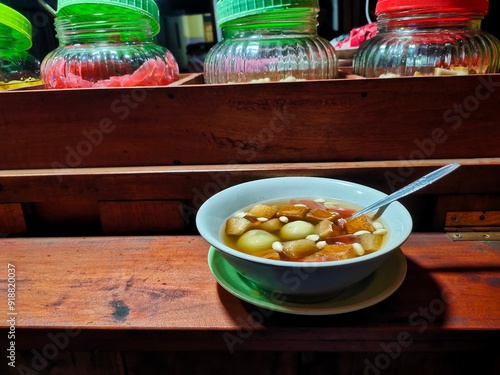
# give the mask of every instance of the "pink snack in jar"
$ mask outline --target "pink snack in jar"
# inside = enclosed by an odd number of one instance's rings
[[[53,89],[76,88],[126,87],[137,86],[160,86],[167,85],[179,79],[179,69],[174,56],[165,48],[154,43],[152,38],[159,32],[159,12],[156,3],[151,0],[146,0],[126,3],[109,0],[97,3],[91,0],[71,1],[60,1],[55,24],[60,46],[46,56],[41,65],[41,75],[45,88]]]

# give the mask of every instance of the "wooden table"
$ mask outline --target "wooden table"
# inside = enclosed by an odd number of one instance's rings
[[[267,311],[239,300],[218,285],[207,265],[208,244],[198,236],[113,237],[4,239],[0,241],[0,263],[4,265],[0,280],[3,291],[6,287],[8,262],[15,266],[16,288],[16,349],[26,350],[47,345],[49,333],[69,336],[68,349],[79,351],[198,351],[340,352],[385,353],[401,350],[405,352],[446,352],[493,353],[499,338],[500,322],[500,242],[454,242],[442,233],[412,234],[402,248],[408,263],[408,273],[401,287],[390,297],[377,305],[351,313],[323,316],[303,316]],[[1,323],[3,330],[9,327],[5,318]]]

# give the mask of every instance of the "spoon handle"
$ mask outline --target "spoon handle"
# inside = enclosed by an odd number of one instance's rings
[[[450,173],[456,169],[461,165],[457,163],[450,163],[428,174],[413,182],[399,190],[396,191],[384,198],[368,206],[354,214],[349,218],[351,219],[361,215],[366,214],[374,210],[387,205],[424,187],[432,183]]]

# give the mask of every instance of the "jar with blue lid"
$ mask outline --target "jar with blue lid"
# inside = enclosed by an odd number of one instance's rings
[[[28,52],[32,45],[32,26],[28,19],[15,10],[5,5],[0,3],[0,91],[5,90],[11,90],[40,85],[41,84],[40,73],[40,62]]]
[[[148,86],[160,86],[167,85],[179,79],[178,64],[170,51],[154,42],[154,36],[160,31],[159,12],[157,4],[152,0],[59,0],[55,20],[56,35],[59,40],[59,47],[47,55],[43,60],[41,66],[41,75],[45,87],[50,89]]]
[[[331,79],[337,76],[337,59],[335,50],[331,44],[317,33],[317,17],[319,10],[318,0],[219,0],[216,5],[217,21],[222,30],[223,40],[210,49],[206,57],[204,67],[205,83],[271,82]]]

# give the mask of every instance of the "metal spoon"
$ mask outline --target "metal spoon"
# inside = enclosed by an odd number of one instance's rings
[[[354,214],[348,218],[351,219],[370,212],[377,209],[387,205],[424,187],[432,183],[450,173],[456,169],[461,165],[457,163],[450,163],[424,176],[410,184],[397,191],[370,205]]]

